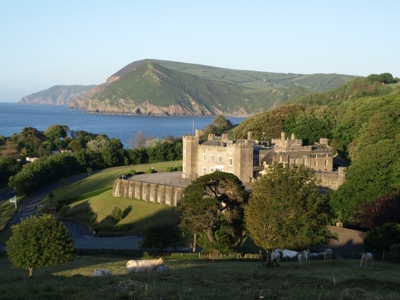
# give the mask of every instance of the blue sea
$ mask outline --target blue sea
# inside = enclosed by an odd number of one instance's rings
[[[176,117],[136,116],[114,115],[92,114],[85,113],[79,110],[70,109],[68,106],[50,105],[31,105],[15,103],[0,102],[0,135],[8,137],[16,133],[20,133],[24,127],[33,127],[40,131],[45,130],[54,124],[67,125],[72,131],[82,130],[96,134],[105,134],[110,138],[119,138],[123,144],[125,148],[130,148],[129,139],[134,139],[138,131],[142,131],[148,136],[152,136],[160,138],[171,135],[175,137],[193,133],[194,129],[202,129],[213,121],[216,117]],[[240,117],[226,117],[234,124],[239,124],[246,118]]]

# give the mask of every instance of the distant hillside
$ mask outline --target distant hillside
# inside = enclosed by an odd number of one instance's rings
[[[120,114],[145,115],[213,115],[221,114],[228,115],[249,115],[265,111],[290,100],[310,94],[335,88],[351,80],[354,76],[327,74],[304,75],[298,74],[285,74],[250,71],[241,71],[198,65],[147,59],[131,63],[109,77],[105,83],[94,88],[73,100],[70,105],[71,108],[84,109],[90,112]]]
[[[48,89],[32,94],[26,96],[20,99],[17,103],[28,104],[43,104],[64,105],[68,105],[74,98],[91,89],[96,86],[92,85],[88,86],[76,85],[71,86],[63,85],[57,85]]]

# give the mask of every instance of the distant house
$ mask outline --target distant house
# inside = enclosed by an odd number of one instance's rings
[[[35,161],[39,159],[36,157],[26,157],[26,161],[29,162],[33,163]]]

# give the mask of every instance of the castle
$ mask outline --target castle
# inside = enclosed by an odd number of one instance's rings
[[[250,183],[264,174],[266,167],[274,162],[279,162],[290,165],[305,165],[315,170],[317,179],[321,181],[321,187],[336,190],[344,181],[344,168],[340,167],[335,171],[333,167],[333,149],[328,144],[328,138],[321,138],[319,142],[313,145],[303,146],[301,139],[296,139],[294,133],[288,139],[283,131],[281,134],[281,139],[271,139],[271,145],[265,141],[252,140],[252,132],[248,132],[247,139],[230,140],[228,134],[222,134],[219,138],[213,134],[208,134],[208,140],[200,144],[199,141],[199,130],[195,135],[183,136],[183,167],[182,178],[194,179],[200,176],[211,173],[218,170],[235,174],[243,183]]]

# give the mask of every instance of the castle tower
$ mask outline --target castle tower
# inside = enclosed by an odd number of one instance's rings
[[[199,140],[199,136],[183,136],[183,167],[182,178],[197,178],[198,176],[197,172],[198,154]]]

